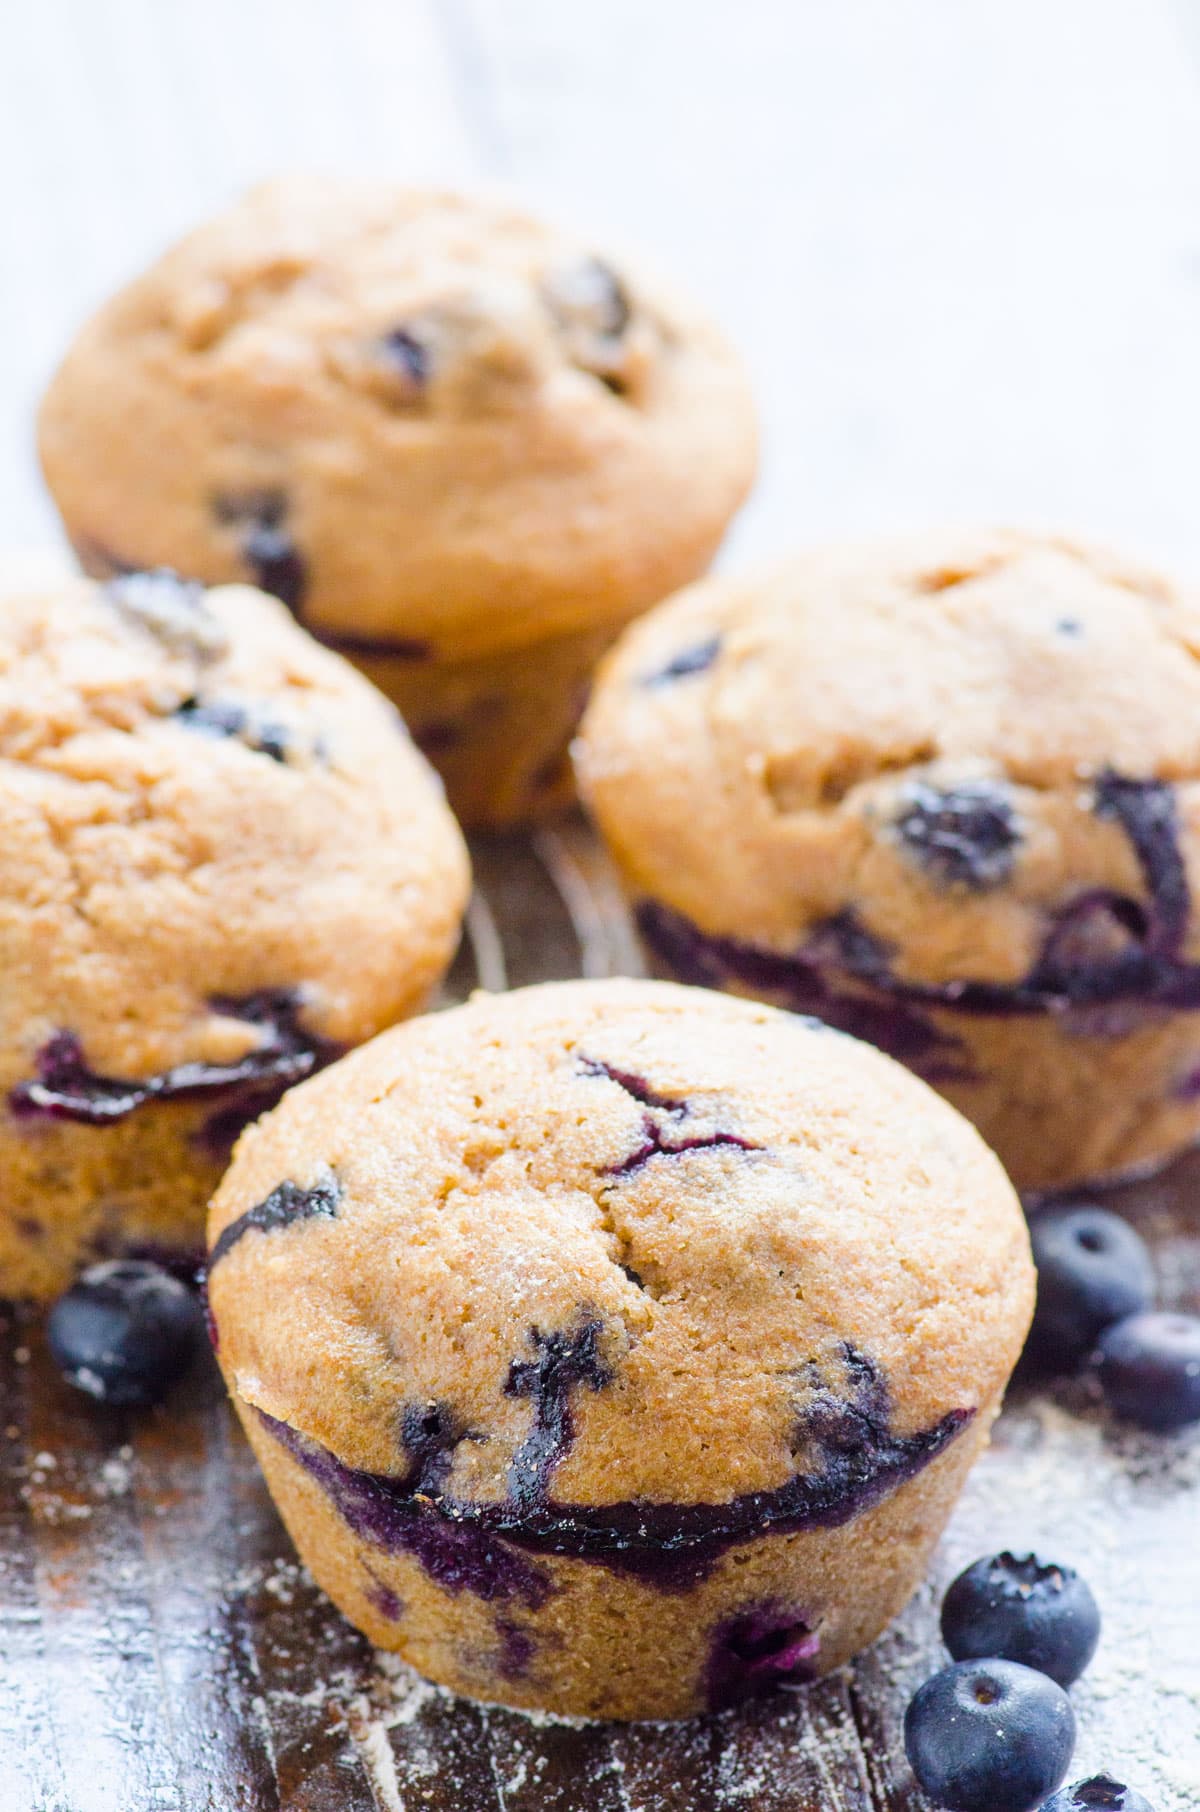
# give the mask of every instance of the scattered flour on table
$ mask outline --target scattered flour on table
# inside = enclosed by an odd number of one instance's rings
[[[1185,1543],[1189,1499],[1200,1491],[1200,1436],[1161,1440],[1115,1429],[1066,1387],[1060,1400],[1041,1398],[1015,1403],[997,1426],[992,1449],[977,1466],[935,1559],[930,1578],[892,1630],[844,1677],[858,1680],[861,1695],[882,1708],[884,1753],[876,1758],[881,1776],[902,1785],[909,1779],[901,1738],[903,1711],[916,1685],[947,1660],[938,1635],[938,1607],[949,1581],[974,1558],[1002,1548],[1033,1549],[1077,1567],[1095,1590],[1105,1622],[1097,1657],[1072,1694],[1079,1720],[1079,1742],[1069,1779],[1108,1769],[1146,1794],[1159,1812],[1192,1812],[1200,1802],[1200,1646],[1196,1640],[1200,1542]],[[639,1736],[580,1750],[580,1805],[601,1773],[615,1777],[619,1800],[632,1812],[640,1812],[667,1793],[741,1811],[836,1802],[839,1781],[862,1770],[857,1730],[841,1713],[841,1681],[773,1701],[770,1716],[751,1725],[738,1714],[704,1724],[641,1726]],[[349,1708],[349,1723],[386,1812],[421,1804],[430,1774],[453,1766],[440,1731],[454,1695],[425,1680],[394,1655],[378,1654],[369,1688]],[[586,1721],[496,1707],[480,1708],[500,1790],[533,1803],[552,1756],[554,1729],[587,1729]],[[1130,1547],[1125,1533],[1136,1509],[1137,1543]]]
[[[1084,1405],[1041,1398],[1014,1405],[997,1426],[992,1447],[973,1472],[935,1560],[932,1576],[897,1624],[857,1666],[860,1674],[887,1703],[890,1759],[897,1774],[904,1771],[900,1726],[905,1705],[917,1683],[946,1659],[938,1638],[938,1608],[948,1582],[976,1557],[1005,1548],[1034,1551],[1077,1567],[1096,1593],[1104,1621],[1099,1649],[1088,1671],[1071,1691],[1080,1727],[1071,1780],[1105,1769],[1145,1794],[1160,1812],[1195,1812],[1200,1784],[1200,1647],[1196,1639],[1200,1586],[1200,1439],[1195,1432],[1168,1440],[1115,1429]],[[1132,1545],[1126,1535],[1135,1508],[1137,1537]]]

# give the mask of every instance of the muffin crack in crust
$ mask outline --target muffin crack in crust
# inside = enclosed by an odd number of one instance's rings
[[[748,1152],[762,1150],[761,1146],[739,1134],[727,1131],[687,1132],[686,1123],[694,1105],[687,1097],[678,1098],[656,1092],[643,1078],[584,1055],[579,1061],[583,1074],[607,1078],[646,1109],[642,1119],[643,1140],[629,1155],[606,1166],[603,1174],[614,1177],[627,1177],[655,1157],[679,1156],[698,1151],[725,1148],[737,1149]]]

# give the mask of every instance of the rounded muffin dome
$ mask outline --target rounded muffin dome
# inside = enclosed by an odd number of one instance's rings
[[[40,446],[47,479],[85,564],[95,568],[169,565],[210,582],[249,578],[284,598],[313,630],[352,653],[415,660],[471,657],[625,619],[703,570],[753,474],[755,430],[745,380],[730,347],[701,312],[583,244],[499,202],[385,185],[296,176],[261,186],[179,243],[84,326],[41,407]],[[113,445],[114,419],[137,423]]]
[[[6,1294],[43,1293],[59,1286],[85,1252],[123,1250],[131,1241],[193,1249],[232,1134],[294,1080],[422,1004],[453,954],[468,880],[464,847],[435,780],[389,705],[349,667],[298,630],[278,602],[242,586],[207,592],[161,572],[100,585],[68,575],[36,582],[11,575],[0,615],[0,949],[6,981],[0,1013],[0,1083],[9,1109],[0,1127],[8,1185],[0,1232],[0,1275]]]
[[[1033,1276],[1021,1209],[993,1156],[947,1105],[875,1050],[767,1007],[658,983],[577,981],[485,998],[390,1032],[297,1090],[243,1139],[210,1213],[210,1297],[225,1377],[301,1555],[353,1621],[437,1679],[482,1696],[601,1716],[681,1715],[772,1682],[840,1665],[904,1602],[996,1409],[1030,1317]],[[791,1661],[755,1668],[784,1629]]]
[[[913,1065],[975,1119],[1020,1182],[1039,1187],[1125,1168],[1184,1144],[1200,1126],[1200,961],[1191,897],[1200,851],[1200,602],[1166,581],[1116,557],[1052,539],[989,531],[815,552],[760,575],[698,584],[628,630],[601,673],[576,751],[579,782],[637,900],[644,934],[662,962],[682,977],[765,995],[857,1031]]]

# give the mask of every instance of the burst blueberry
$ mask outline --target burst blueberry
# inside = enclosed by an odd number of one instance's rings
[[[1009,792],[993,781],[967,781],[952,789],[940,790],[923,782],[914,782],[905,793],[903,805],[894,826],[907,852],[942,886],[961,886],[977,891],[997,886],[1011,874],[1020,837]]]
[[[959,1662],[940,1671],[920,1687],[905,1712],[904,1731],[906,1753],[919,1784],[934,1802],[952,1812],[1034,1812],[1064,1779],[1075,1745],[1075,1718],[1064,1690],[1041,1672],[1005,1660]]]
[[[1131,1315],[1107,1328],[1099,1339],[1095,1368],[1106,1399],[1115,1414],[1156,1432],[1171,1432],[1200,1420],[1200,1317],[1175,1313],[1152,1311]]]
[[[1045,1803],[1040,1812],[1155,1812],[1143,1795],[1107,1774],[1098,1774],[1064,1788]]]
[[[1154,1294],[1154,1273],[1147,1247],[1131,1226],[1118,1215],[1092,1204],[1075,1204],[1041,1210],[1030,1218],[1030,1236],[1038,1277],[1037,1305],[1026,1351],[1027,1358],[1043,1369],[1068,1370],[1088,1356],[1102,1330],[1116,1321],[1150,1307]]]
[[[545,280],[544,293],[553,313],[563,326],[579,328],[604,338],[615,339],[623,333],[629,324],[631,309],[627,293],[615,272],[598,258],[588,258],[574,266],[553,273]]]
[[[423,390],[431,375],[431,359],[429,349],[409,328],[401,326],[393,329],[384,336],[382,343],[383,353],[389,367],[414,398]]]
[[[941,1621],[943,1640],[956,1661],[996,1657],[1034,1668],[1067,1687],[1084,1671],[1093,1656],[1100,1634],[1100,1613],[1087,1583],[1071,1568],[1041,1561],[1036,1556],[1002,1553],[976,1561],[956,1578],[944,1598]]]
[[[143,1407],[158,1401],[191,1364],[205,1339],[203,1310],[197,1297],[160,1266],[140,1261],[114,1260],[93,1266],[56,1302],[49,1316],[47,1331],[51,1353],[67,1381],[100,1403],[119,1408]]]

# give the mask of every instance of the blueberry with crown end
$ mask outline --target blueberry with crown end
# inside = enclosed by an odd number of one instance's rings
[[[964,1661],[942,1669],[918,1689],[906,1711],[904,1725],[905,1750],[917,1781],[934,1802],[952,1812],[1034,1812],[1061,1782],[1068,1768],[1075,1743],[1075,1717],[1066,1692],[1044,1674],[1007,1660]]]
[[[1119,1216],[1096,1205],[1080,1203],[1042,1209],[1030,1218],[1030,1237],[1038,1278],[1037,1303],[1026,1351],[1027,1358],[1042,1369],[1068,1370],[1084,1361],[1100,1335],[1111,1323],[1148,1308],[1154,1300],[1155,1279],[1148,1249],[1133,1228]]]
[[[1100,1385],[1113,1413],[1152,1431],[1171,1432],[1200,1420],[1200,1317],[1177,1313],[1152,1311],[1131,1315],[1107,1328],[1099,1338],[1095,1364]]]
[[[1098,1774],[1062,1789],[1046,1802],[1040,1812],[1155,1812],[1143,1795],[1106,1774]]]
[[[157,1265],[143,1261],[117,1260],[97,1264],[87,1269],[53,1306],[46,1326],[51,1354],[67,1381],[97,1401],[118,1408],[144,1407],[159,1400],[190,1365],[205,1339],[203,1312],[198,1299],[179,1281]]]
[[[941,1624],[944,1643],[956,1661],[996,1657],[1037,1669],[1066,1688],[1079,1677],[1094,1655],[1100,1632],[1100,1613],[1089,1586],[1072,1568],[1042,1562],[1034,1555],[1016,1556],[1008,1551],[976,1561],[954,1580],[943,1602]]]

